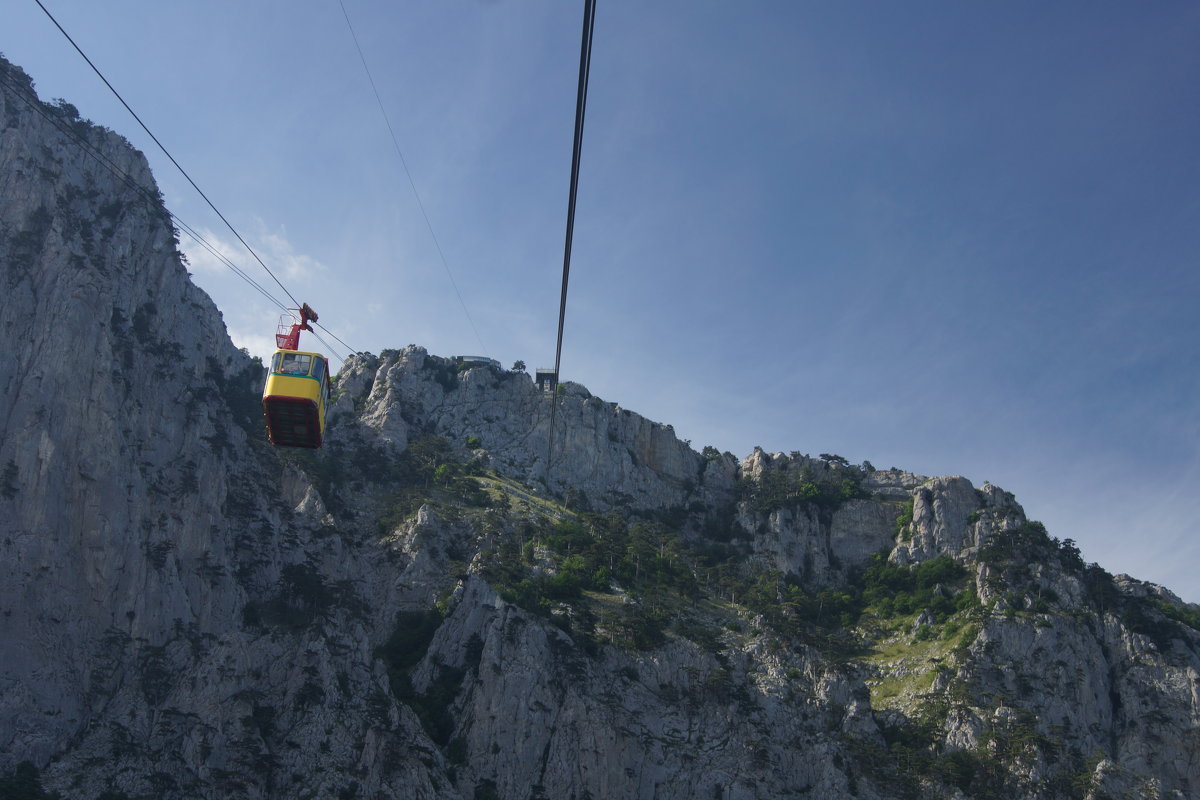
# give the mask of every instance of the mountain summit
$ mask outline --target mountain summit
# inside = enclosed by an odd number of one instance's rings
[[[851,464],[836,454],[696,452],[664,426],[570,384],[542,394],[528,375],[407,349],[352,355],[337,377],[325,447],[319,452],[277,450],[266,442],[259,403],[263,365],[231,345],[216,307],[189,279],[145,160],[120,137],[83,121],[68,103],[42,104],[24,72],[0,58],[0,327],[11,356],[0,382],[0,797],[133,798],[870,798],[1188,798],[1200,795],[1200,611],[1163,589],[1087,564],[1073,542],[1056,540],[999,486]],[[551,405],[558,403],[554,453],[548,454]]]

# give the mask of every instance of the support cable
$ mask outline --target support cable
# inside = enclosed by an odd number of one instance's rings
[[[322,344],[327,351],[331,353],[337,358],[344,363],[347,359],[314,330],[310,329],[310,333]]]
[[[398,138],[391,123],[351,21],[343,0],[338,1],[358,54],[397,154],[420,211],[428,229],[443,267],[448,277],[465,315],[484,354],[490,356],[470,313],[449,266],[448,261],[441,246],[405,158],[398,142]]]
[[[34,0],[64,36],[149,136],[246,249],[270,276],[296,306],[300,304],[238,232],[165,147],[73,39],[39,0]]]
[[[555,385],[551,411],[547,458],[547,470],[552,460],[558,386],[560,371],[566,305],[578,187],[581,155],[595,16],[595,0],[585,0],[573,148],[564,254],[563,272],[558,320],[554,380]]]
[[[343,341],[327,328],[319,323],[313,323],[332,338],[343,346],[352,354],[359,352]]]
[[[176,226],[278,308],[286,311],[287,307],[252,278],[186,222],[164,206],[162,200],[121,168],[62,120],[48,111],[44,103],[36,98],[27,96],[25,89],[10,78],[0,75],[0,81],[17,97],[61,133],[72,139],[90,156],[142,199],[151,209],[164,211]]]
[[[6,75],[0,74],[0,84],[8,88],[14,96],[23,102],[61,133],[76,142],[86,154],[90,156],[135,194],[153,211],[163,210],[177,227],[280,310],[286,312],[289,308],[269,292],[185,221],[163,206],[161,199],[144,186],[53,113],[37,97],[29,97],[24,87]],[[338,351],[314,332],[315,337],[342,362],[346,360]],[[324,326],[319,327],[351,352],[357,352]]]
[[[296,307],[302,306],[241,235],[143,121],[104,75],[40,0],[34,0],[39,7],[142,128],[232,233],[235,237],[267,273]],[[257,289],[278,305],[283,306],[230,261],[205,242],[189,227],[184,225],[185,230],[215,256],[253,285]],[[179,219],[167,211],[173,220]]]

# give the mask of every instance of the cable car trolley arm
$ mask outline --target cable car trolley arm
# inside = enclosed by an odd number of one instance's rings
[[[276,336],[277,349],[294,351],[299,349],[299,336],[301,331],[313,331],[309,323],[318,321],[318,314],[305,302],[299,309],[291,309],[281,317]],[[299,314],[299,321],[296,320],[296,315],[290,312],[295,312]]]

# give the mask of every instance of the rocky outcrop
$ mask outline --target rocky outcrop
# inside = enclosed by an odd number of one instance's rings
[[[667,508],[693,501],[722,502],[732,496],[733,475],[716,468],[674,435],[673,429],[599,399],[577,384],[564,384],[560,395],[541,393],[527,374],[478,365],[463,370],[454,361],[429,355],[423,347],[413,346],[400,351],[387,351],[380,357],[352,355],[337,378],[343,392],[335,405],[334,419],[345,419],[368,436],[400,452],[414,432],[436,434],[465,449],[468,437],[478,437],[481,454],[495,468],[560,493],[568,488],[584,493],[596,509],[631,505],[643,508]],[[553,455],[549,452],[552,404],[557,404]],[[362,411],[357,421],[352,420],[354,409]]]
[[[959,476],[930,478],[914,488],[912,495],[912,520],[906,535],[893,554],[893,559],[902,563],[916,562],[944,554],[960,559],[971,558],[987,540],[989,533],[1016,528],[1025,521],[1024,513],[1011,494],[989,483],[977,490],[968,479]]]
[[[565,797],[585,792],[597,797],[777,797],[806,791],[841,797],[850,781],[829,757],[841,752],[825,730],[838,722],[827,700],[846,679],[827,675],[833,685],[819,686],[799,675],[785,679],[782,663],[745,650],[734,654],[732,668],[687,642],[674,642],[646,655],[630,657],[609,651],[598,658],[583,653],[572,638],[556,628],[540,625],[523,611],[500,600],[484,583],[472,579],[456,594],[454,609],[437,633],[427,657],[415,674],[417,686],[428,687],[449,670],[466,676],[455,708],[464,734],[458,782],[465,796],[491,785],[499,797]],[[799,697],[806,697],[810,713],[791,717],[784,712]]]
[[[929,479],[900,472],[877,472],[861,466],[841,470],[836,464],[802,455],[768,454],[759,447],[739,465],[743,485],[762,485],[776,482],[791,483],[801,491],[806,481],[811,486],[850,479],[858,488],[854,495],[831,508],[828,503],[799,499],[757,501],[746,491],[738,505],[738,526],[750,536],[752,558],[762,565],[791,576],[811,587],[830,587],[844,582],[849,574],[863,567],[873,554],[891,550],[896,542],[896,521],[911,493],[911,487],[925,483]]]

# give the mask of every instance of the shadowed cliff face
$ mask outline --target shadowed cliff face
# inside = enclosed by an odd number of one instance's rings
[[[67,111],[31,103],[23,75],[3,63],[4,92],[0,96],[0,320],[9,359],[1,378],[0,463],[8,491],[4,491],[0,635],[5,643],[5,699],[0,714],[0,749],[44,760],[91,719],[104,681],[96,669],[97,646],[106,635],[160,642],[175,621],[235,614],[236,595],[214,595],[198,585],[192,570],[221,553],[228,524],[219,514],[239,467],[228,456],[245,442],[246,408],[231,409],[229,400],[250,390],[249,359],[230,345],[214,305],[187,280],[166,213],[129,184],[156,195],[144,158],[119,137],[72,119]],[[119,178],[101,165],[101,158],[129,178]]]
[[[339,375],[322,452],[276,451],[265,442],[258,404],[262,367],[230,344],[212,302],[190,282],[143,158],[121,138],[36,101],[25,75],[0,59],[0,322],[11,362],[0,378],[0,775],[29,760],[64,798],[418,797],[423,798],[648,797],[1193,797],[1199,789],[1200,616],[1164,590],[1086,566],[1072,545],[1051,539],[1003,489],[798,455],[696,453],[664,426],[568,385],[557,399],[538,393],[527,375],[488,368],[463,369],[418,347],[352,356]],[[554,455],[547,461],[550,403],[558,403]]]

